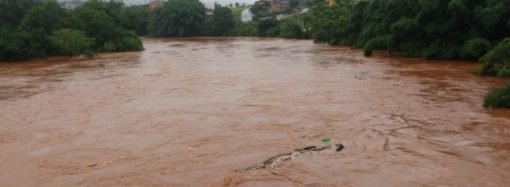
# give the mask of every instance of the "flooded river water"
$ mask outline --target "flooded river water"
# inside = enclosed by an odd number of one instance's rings
[[[371,58],[364,58],[361,51],[313,43],[312,41],[250,38],[195,38],[170,40],[144,39],[145,51],[101,55],[94,59],[71,60],[59,59],[31,62],[0,64],[0,186],[507,186],[510,182],[510,110],[485,109],[481,107],[483,96],[491,89],[502,86],[508,80],[472,75],[478,64],[467,62],[437,61],[390,57],[381,53]],[[325,146],[323,138],[331,138],[330,145],[341,143],[346,147],[342,152],[327,151],[303,155],[270,168],[244,170],[273,156],[309,146]]]

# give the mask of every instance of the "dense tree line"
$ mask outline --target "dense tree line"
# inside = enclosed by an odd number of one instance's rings
[[[0,61],[9,61],[43,57],[57,55],[92,55],[96,52],[127,51],[143,49],[141,41],[133,30],[138,30],[140,23],[135,21],[138,11],[131,10],[126,8],[121,1],[113,1],[89,0],[81,6],[74,10],[64,10],[55,0],[0,0]]]
[[[330,8],[324,7],[317,7],[316,15],[319,31],[333,33],[328,38],[317,38],[324,42],[346,44],[365,49],[366,54],[370,56],[372,49],[386,49],[392,52],[400,52],[409,56],[429,58],[454,59],[472,59],[477,60],[486,53],[500,41],[509,36],[510,30],[510,1],[500,0],[475,1],[466,0],[375,0],[371,1],[361,1],[357,3],[350,1],[341,1],[335,6]],[[330,18],[345,22],[332,30],[322,26],[327,25]],[[338,14],[340,11],[342,15],[326,15],[324,9],[335,9]]]

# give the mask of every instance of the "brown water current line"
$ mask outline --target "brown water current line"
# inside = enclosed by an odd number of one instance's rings
[[[59,58],[28,62],[0,64],[0,177],[0,186],[507,186],[510,180],[510,109],[486,109],[480,106],[484,95],[492,89],[503,86],[509,80],[473,75],[479,64],[461,61],[430,61],[390,56],[381,52],[370,58],[363,57],[362,52],[348,48],[316,44],[311,41],[262,38],[211,38],[155,39],[144,38],[145,51],[139,52],[102,54],[92,59],[73,59]],[[273,168],[245,171],[238,170],[289,151],[313,145],[321,145],[324,137],[343,144],[347,148],[338,153],[325,151],[318,154],[300,154],[298,159],[289,159]]]

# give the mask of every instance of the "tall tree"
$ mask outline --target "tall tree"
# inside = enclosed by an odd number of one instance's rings
[[[206,19],[206,9],[204,5],[198,0],[170,0],[165,2],[160,6],[155,9],[149,16],[149,25],[148,29],[150,35],[155,36],[171,37],[192,36],[199,35],[202,31],[203,25]]]
[[[257,1],[250,9],[251,13],[254,15],[254,19],[257,20],[266,15],[269,13],[269,10],[271,6],[270,2],[266,1]]]
[[[28,11],[33,7],[42,2],[40,1],[42,0],[0,0],[0,28],[1,28],[6,25],[9,25],[14,26],[18,25]]]
[[[66,14],[65,10],[59,6],[57,2],[53,0],[47,0],[33,8],[25,15],[20,24],[18,28],[21,32],[25,33],[26,39],[24,48],[27,56],[36,57],[43,57],[51,53],[49,43],[49,37],[53,32],[54,30],[59,29],[65,26],[65,22]]]
[[[233,29],[235,25],[235,22],[234,17],[230,8],[226,7],[222,7],[221,5],[217,5],[214,10],[213,12],[213,16],[211,18],[209,23],[211,31],[211,34],[217,36],[221,36],[230,35],[230,34]]]

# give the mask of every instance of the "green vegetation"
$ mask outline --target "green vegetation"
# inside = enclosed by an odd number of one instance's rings
[[[508,84],[503,88],[494,90],[485,97],[484,104],[483,106],[486,107],[492,107],[499,108],[503,107],[510,108],[510,84]]]
[[[279,25],[280,23],[275,19],[263,19],[265,20],[260,20],[257,24],[257,33],[259,33],[259,36],[266,36],[270,37],[275,36],[279,36],[280,29]]]
[[[302,16],[298,16],[290,18],[289,18],[281,23],[280,30],[280,36],[286,38],[308,39],[311,37],[310,17],[305,15],[300,15]]]
[[[232,14],[237,24],[240,24],[241,23],[241,19],[242,13],[245,9],[250,8],[246,6],[236,6],[235,8],[231,8]],[[237,2],[236,4],[238,4]]]
[[[70,56],[85,55],[89,56],[97,52],[143,50],[143,46],[139,38],[133,31],[128,31],[138,29],[142,23],[133,21],[137,11],[128,10],[120,1],[113,1],[89,0],[82,6],[74,10],[64,10],[55,0],[0,0],[0,29],[0,61],[12,61],[58,55],[66,55]]]
[[[27,38],[27,34],[25,33],[19,32],[15,30],[15,29],[8,25],[0,29],[0,61],[8,61],[24,59],[25,57],[25,49],[21,47],[23,46]]]
[[[88,56],[92,56],[94,52],[92,51],[92,47],[94,43],[94,39],[87,37],[83,31],[78,31],[70,29],[61,29],[54,32],[53,35],[49,39],[51,48],[59,55],[74,56],[84,54]]]
[[[148,27],[149,35],[153,36],[164,37],[198,36],[203,33],[204,25],[206,18],[206,10],[204,5],[198,0],[168,0],[154,10],[149,16]]]
[[[41,3],[41,1],[39,0],[0,0],[0,28],[6,26],[15,26],[19,24],[23,18],[26,13],[33,7]]]
[[[238,36],[258,36],[259,34],[257,30],[257,22],[250,22],[246,23],[241,23],[239,24],[234,28],[233,35]]]
[[[212,15],[209,19],[207,24],[209,27],[208,31],[208,35],[217,36],[227,36],[231,35],[236,23],[231,9],[227,7],[223,7],[219,5],[216,5]]]
[[[94,47],[96,51],[105,52],[114,52],[123,51],[142,50],[143,48],[142,43],[134,32],[126,30],[124,27],[133,29],[136,27],[131,25],[127,17],[123,8],[123,4],[116,1],[110,1],[108,2],[96,0],[89,0],[82,6],[74,10],[70,18],[70,27],[73,29],[83,31],[90,37],[94,38],[95,42]]]
[[[125,17],[127,21],[123,26],[125,29],[130,30],[134,30],[139,36],[143,36],[147,35],[147,30],[149,11],[146,7],[142,6],[130,6],[123,9],[124,13],[124,17]]]
[[[510,30],[508,26],[510,11],[510,2],[499,0],[477,1],[445,0],[378,0],[353,2],[347,0],[337,1],[336,6],[330,7],[319,5],[315,6],[313,12],[315,19],[314,31],[316,40],[333,44],[344,44],[365,49],[365,54],[370,56],[373,49],[383,49],[393,52],[399,52],[407,56],[420,57],[431,59],[437,58],[444,59],[466,59],[477,60],[485,54],[494,44],[508,36]]]
[[[484,56],[481,60],[483,63],[480,73],[483,75],[496,75],[501,77],[510,76],[510,38],[506,38]]]
[[[254,4],[250,9],[250,10],[254,16],[254,19],[257,20],[261,17],[264,16],[268,14],[271,6],[270,2],[266,1],[261,1],[259,2]]]

